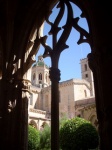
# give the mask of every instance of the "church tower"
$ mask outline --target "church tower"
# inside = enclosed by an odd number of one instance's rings
[[[49,67],[44,63],[43,56],[41,55],[38,56],[38,60],[32,67],[32,72],[31,79],[32,85],[42,88],[46,87],[50,85],[49,72]]]
[[[91,70],[88,65],[88,58],[85,58],[80,60],[81,66],[81,71],[82,79],[84,79],[90,83],[91,89],[91,96],[94,96],[94,87],[93,74]]]

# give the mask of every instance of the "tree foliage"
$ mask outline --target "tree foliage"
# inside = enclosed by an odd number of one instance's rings
[[[28,150],[39,150],[39,144],[40,140],[39,131],[31,126],[30,124],[28,127]]]
[[[62,126],[61,125],[60,132],[60,146],[62,149],[63,150],[81,150],[79,149],[83,150],[94,149],[98,147],[99,143],[99,138],[98,133],[95,127],[88,121],[84,119],[78,117],[68,120],[66,120]]]
[[[40,131],[40,139],[39,150],[50,150],[51,146],[51,128],[47,125],[44,126],[46,127],[42,128],[44,129]]]

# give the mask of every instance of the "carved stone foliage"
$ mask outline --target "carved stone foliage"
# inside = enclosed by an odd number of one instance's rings
[[[75,28],[80,34],[80,35],[79,39],[77,43],[80,44],[85,42],[90,44],[90,46],[92,45],[91,34],[89,33],[84,29],[80,26],[79,25],[78,23],[80,19],[80,17],[85,17],[83,11],[82,13],[79,17],[75,17],[74,19],[75,10],[73,10],[72,5],[74,5],[74,3],[70,1],[64,0],[60,0],[57,5],[57,9],[59,9],[59,12],[54,21],[54,22],[49,21],[49,18],[52,12],[53,11],[49,11],[49,15],[46,16],[46,21],[51,27],[50,31],[47,33],[50,35],[52,35],[52,47],[46,44],[46,39],[47,41],[48,36],[46,36],[40,37],[40,41],[44,48],[45,48],[45,53],[44,51],[43,57],[51,57],[51,62],[52,61],[54,61],[53,59],[55,54],[55,59],[56,61],[56,57],[58,57],[57,60],[58,61],[60,54],[63,50],[69,47],[70,46],[66,45],[67,39],[68,39],[71,32],[72,28]],[[65,25],[61,27],[59,25],[63,17],[64,13],[67,13],[67,17]],[[62,32],[60,36],[58,36],[58,34],[61,30]],[[65,8],[66,6],[67,10],[65,12]]]
[[[24,80],[16,80],[12,79],[14,80],[7,80],[6,84],[7,82],[7,85],[5,90],[7,97],[6,95],[7,99],[7,102],[6,100],[7,104],[7,109],[9,113],[15,108],[18,102],[18,99],[20,102],[21,96],[20,96],[22,92],[22,91],[27,92],[31,93],[30,92],[30,88],[31,82],[28,80],[22,79]],[[19,96],[19,99],[18,98]]]

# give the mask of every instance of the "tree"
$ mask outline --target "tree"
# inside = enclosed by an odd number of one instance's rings
[[[99,143],[99,138],[98,133],[95,127],[88,121],[82,118],[76,117],[77,118],[70,119],[65,121],[63,125],[61,126],[60,131],[60,146],[62,150],[81,150],[79,149],[83,150],[94,149],[98,147]]]
[[[51,148],[51,128],[46,124],[43,129],[44,130],[40,130],[40,139],[39,150],[50,150]]]
[[[28,127],[28,150],[39,150],[39,144],[40,140],[39,131],[30,125]]]

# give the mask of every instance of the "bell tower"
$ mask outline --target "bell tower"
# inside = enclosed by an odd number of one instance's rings
[[[88,58],[85,58],[80,60],[81,68],[81,73],[82,79],[84,79],[90,83],[91,91],[90,92],[91,96],[94,96],[94,87],[93,74],[90,68],[89,67],[88,62]]]
[[[32,72],[31,79],[32,85],[36,86],[41,88],[46,87],[50,85],[49,72],[49,68],[44,62],[43,56],[41,55],[38,56],[38,60],[32,67]]]

